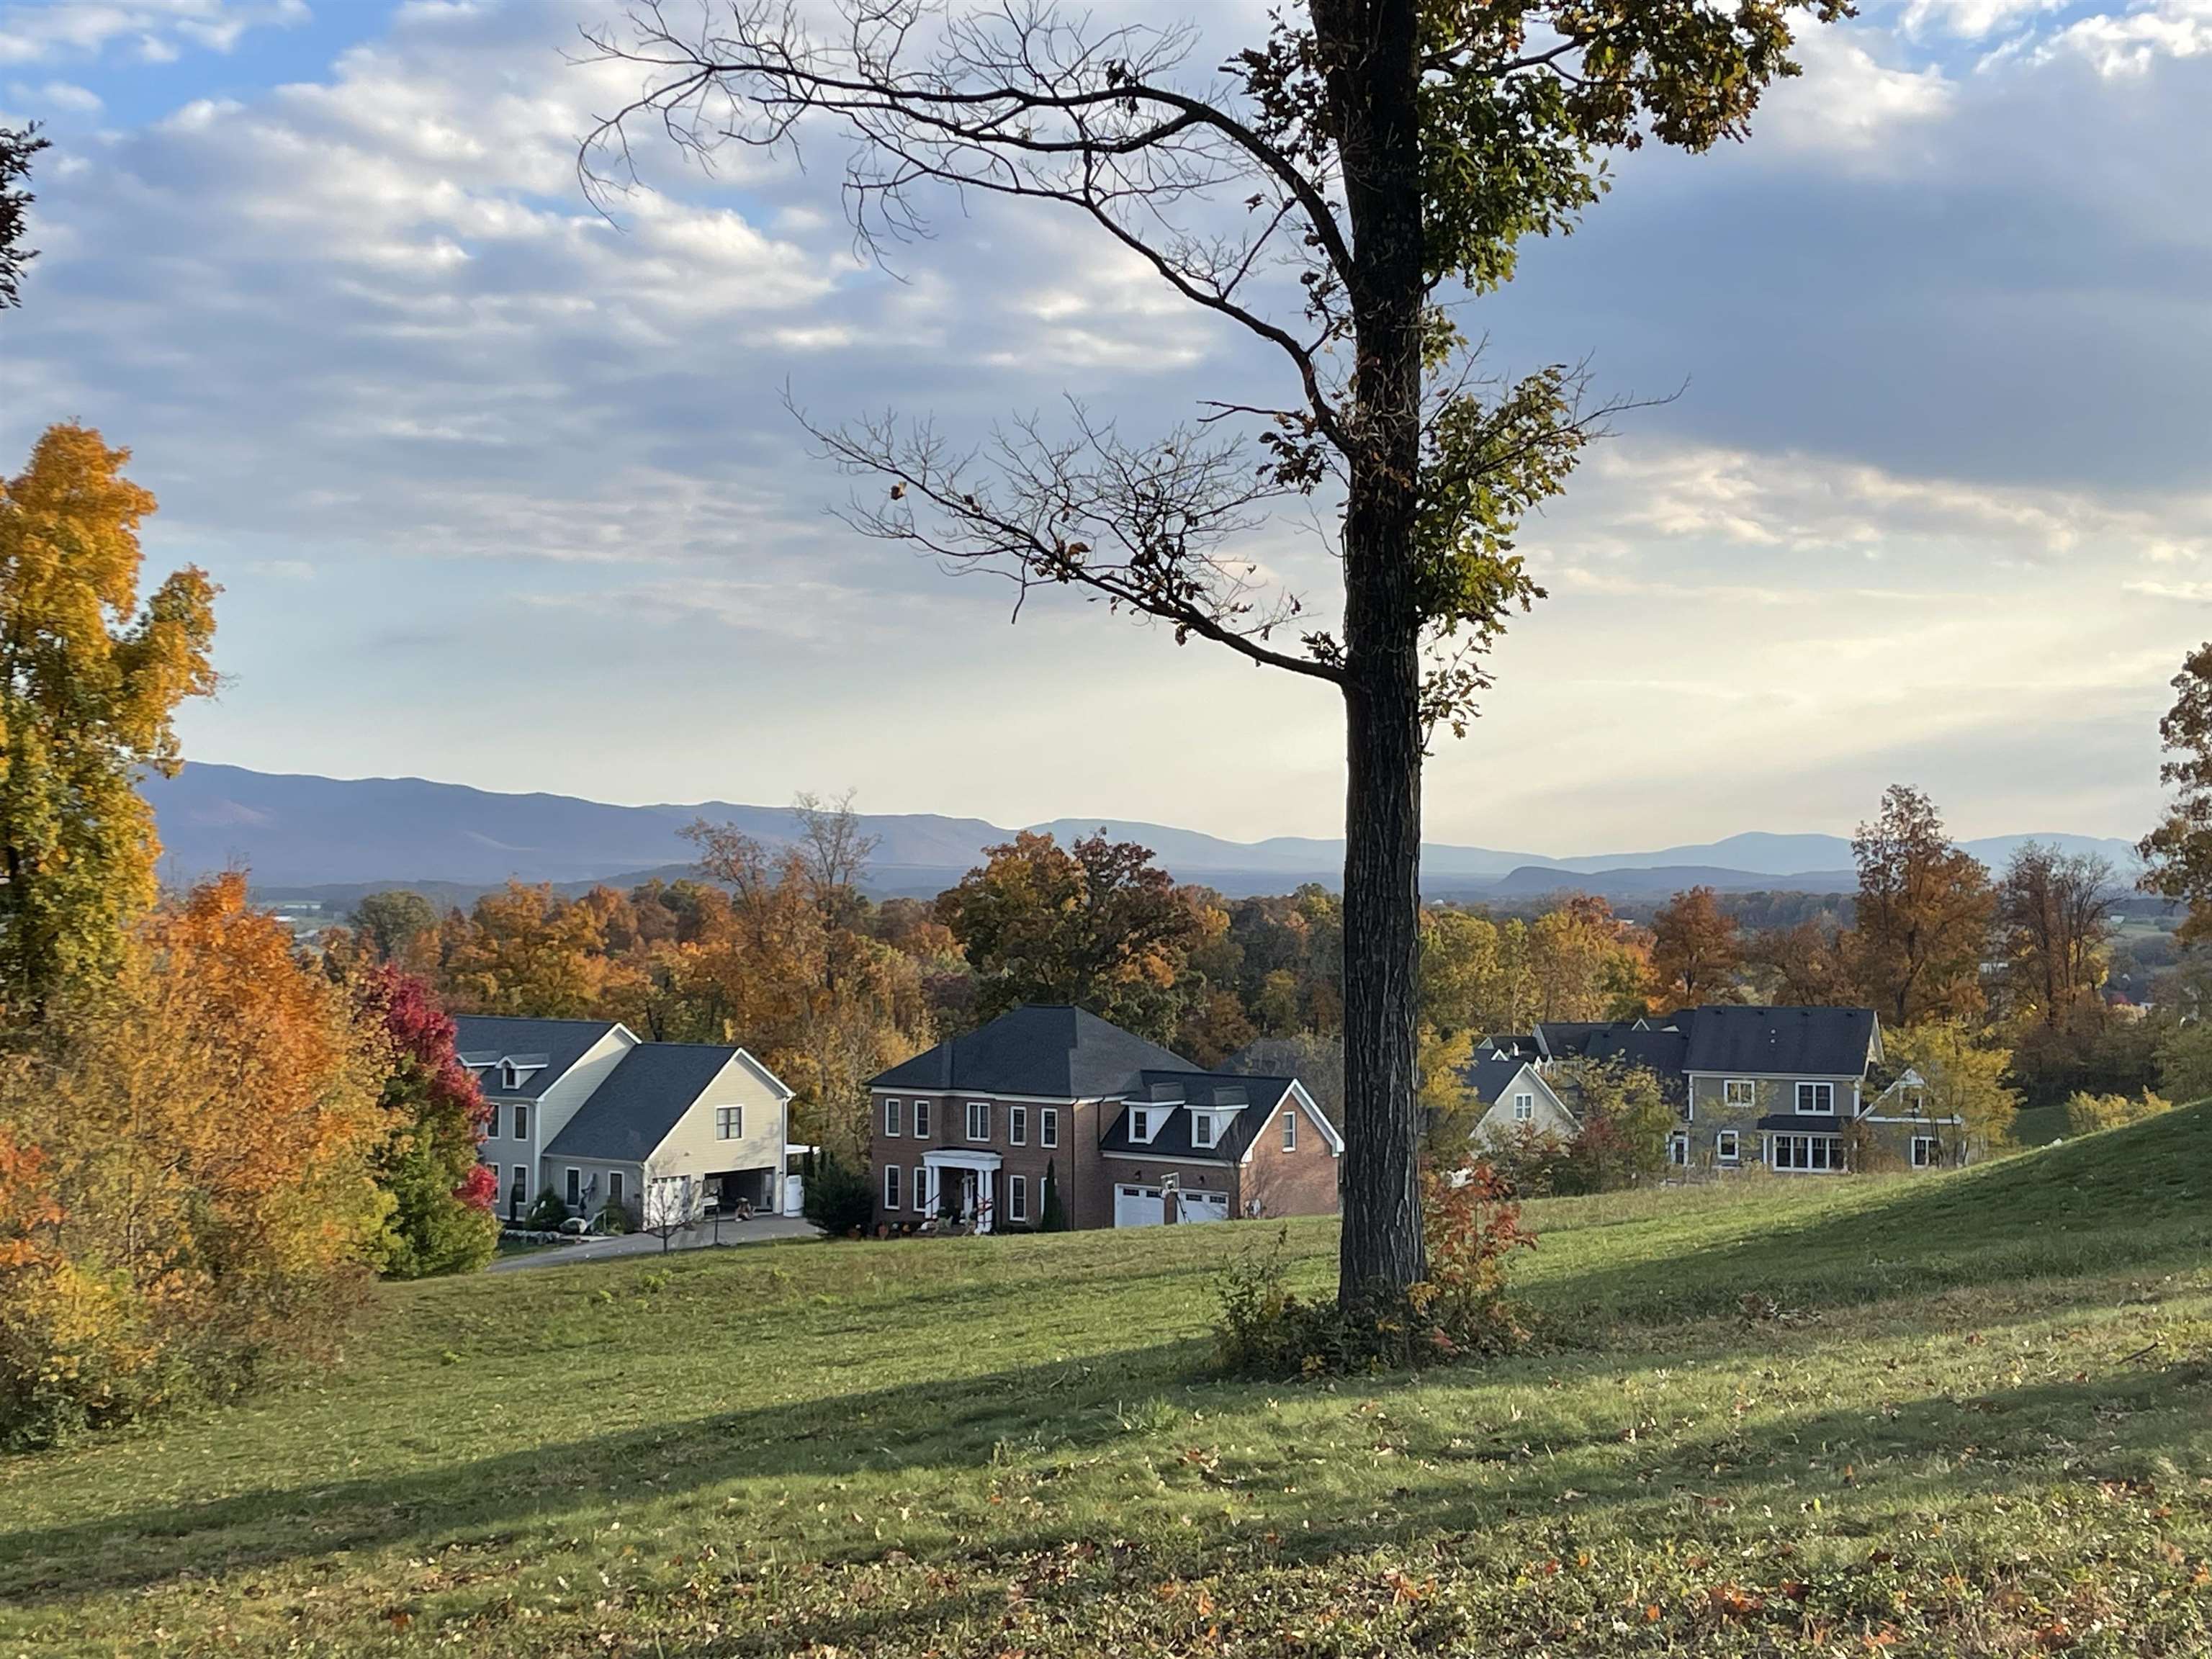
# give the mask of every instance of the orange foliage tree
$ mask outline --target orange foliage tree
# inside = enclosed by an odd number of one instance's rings
[[[395,1127],[379,1087],[392,1062],[380,1032],[356,1018],[350,993],[297,960],[283,924],[248,906],[244,878],[232,874],[202,886],[146,921],[111,985],[57,1006],[52,1042],[10,1059],[0,1094],[0,1252],[9,1292],[0,1304],[0,1436],[22,1443],[137,1414],[180,1394],[223,1394],[251,1380],[270,1357],[331,1333],[346,1291],[386,1254],[392,1200],[376,1182],[374,1159]]]

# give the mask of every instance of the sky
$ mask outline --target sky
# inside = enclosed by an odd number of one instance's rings
[[[1224,390],[1285,396],[1274,364],[1055,210],[938,203],[932,235],[884,266],[856,255],[833,144],[701,170],[648,149],[640,190],[599,215],[577,186],[575,141],[635,78],[577,61],[580,26],[620,21],[619,2],[368,4],[361,0],[0,0],[0,122],[46,125],[24,308],[0,315],[0,466],[11,471],[51,421],[97,425],[162,504],[145,533],[150,574],[195,561],[219,580],[221,696],[182,716],[187,754],[269,770],[416,777],[635,803],[854,791],[865,811],[1156,820],[1240,839],[1338,833],[1344,808],[1341,719],[1331,691],[1054,595],[1013,615],[1006,590],[855,537],[830,514],[850,488],[812,453],[782,399],[831,420],[896,409],[966,434],[1079,398],[1145,436]],[[1471,734],[1440,740],[1425,785],[1430,839],[1569,854],[1694,842],[1747,830],[1850,831],[1893,781],[1928,789],[1956,833],[2141,834],[2158,811],[2156,721],[2180,659],[2212,623],[2212,0],[2084,6],[2031,0],[1868,0],[1859,17],[1802,39],[1802,76],[1771,94],[1747,143],[1697,157],[1638,152],[1573,235],[1527,247],[1516,283],[1462,313],[1501,372],[1583,362],[1601,394],[1667,399],[1626,415],[1522,544],[1549,597],[1512,626]],[[1310,526],[1288,518],[1257,533],[1256,555],[1325,595],[1331,576]],[[1192,0],[1208,53],[1255,35],[1259,5]]]

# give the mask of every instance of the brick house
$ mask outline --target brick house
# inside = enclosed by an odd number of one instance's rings
[[[1343,1139],[1296,1079],[1206,1071],[1170,1051],[1073,1006],[1030,1005],[941,1044],[872,1079],[871,1164],[878,1222],[894,1227],[949,1219],[985,1231],[1036,1228],[1042,1219],[1047,1171],[1050,1171],[1072,1231],[1335,1212]]]

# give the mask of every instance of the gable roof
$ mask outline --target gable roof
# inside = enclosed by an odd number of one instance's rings
[[[1149,1069],[1141,1074],[1124,1108],[1098,1137],[1101,1152],[1118,1152],[1177,1160],[1240,1162],[1261,1128],[1287,1103],[1314,1119],[1325,1139],[1340,1153],[1341,1136],[1293,1078]],[[1192,1140],[1192,1114],[1209,1110],[1234,1112],[1234,1115],[1216,1129],[1219,1138],[1212,1147],[1198,1147]],[[1150,1140],[1133,1140],[1127,1133],[1128,1113],[1138,1109],[1165,1114]]]
[[[1496,1105],[1523,1072],[1534,1073],[1532,1060],[1520,1054],[1492,1054],[1478,1055],[1473,1063],[1461,1069],[1460,1076],[1486,1105]]]
[[[611,1032],[623,1029],[618,1022],[599,1019],[554,1019],[465,1015],[456,1017],[455,1048],[464,1065],[480,1071],[509,1059],[536,1067],[511,1087],[503,1083],[496,1071],[480,1078],[486,1094],[502,1098],[537,1099]]]
[[[1790,1074],[1857,1078],[1881,1055],[1879,1023],[1874,1009],[1863,1007],[1771,1007],[1706,1005],[1676,1016],[1687,1027],[1686,1072],[1703,1073]]]
[[[1580,1052],[1583,1057],[1592,1061],[1615,1062],[1654,1072],[1678,1097],[1684,1086],[1691,1039],[1680,1030],[1672,1025],[1655,1029],[1641,1021],[1608,1025],[1589,1034]]]
[[[641,1163],[647,1158],[714,1080],[742,1051],[729,1045],[650,1042],[633,1046],[548,1146],[545,1155]]]
[[[1015,1095],[1066,1101],[1119,1097],[1135,1086],[1138,1075],[1148,1068],[1181,1074],[1206,1075],[1185,1058],[1078,1008],[1064,1005],[1028,1005],[1002,1015],[975,1030],[952,1038],[872,1078],[867,1086],[878,1090],[970,1091],[981,1094]]]

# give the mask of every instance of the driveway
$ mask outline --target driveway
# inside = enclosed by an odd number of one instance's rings
[[[608,1237],[588,1238],[578,1243],[550,1245],[495,1257],[484,1271],[495,1273],[662,1253],[664,1242],[651,1234],[640,1233]],[[821,1236],[814,1224],[800,1218],[757,1217],[749,1220],[723,1220],[718,1231],[713,1224],[702,1224],[678,1233],[668,1243],[669,1250],[684,1250],[745,1245]]]

